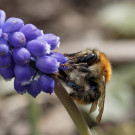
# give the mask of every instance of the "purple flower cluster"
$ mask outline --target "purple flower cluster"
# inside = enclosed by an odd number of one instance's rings
[[[60,38],[56,36],[53,34],[44,34],[42,31],[32,24],[24,24],[23,20],[18,18],[12,17],[6,20],[6,15],[4,11],[0,9],[0,75],[6,80],[10,80],[14,77],[14,87],[18,94],[23,94],[27,92],[34,97],[35,97],[42,91],[46,92],[47,93],[53,93],[55,84],[54,80],[49,75],[55,72],[58,72],[60,68],[63,68],[59,65],[66,63],[68,59],[64,55],[60,53],[52,52],[60,43]]]

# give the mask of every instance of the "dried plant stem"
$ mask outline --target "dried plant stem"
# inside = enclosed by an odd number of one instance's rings
[[[77,107],[73,101],[68,95],[67,91],[65,89],[56,77],[55,78],[53,77],[55,81],[55,93],[56,95],[64,106],[67,111],[75,124],[80,134],[81,135],[92,135],[92,134],[83,117]]]

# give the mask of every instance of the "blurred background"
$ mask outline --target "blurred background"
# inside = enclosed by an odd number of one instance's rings
[[[44,30],[44,33],[52,33],[61,37],[61,47],[55,51],[65,53],[63,52],[70,53],[75,52],[89,48],[94,48],[106,53],[112,63],[113,71],[112,79],[107,86],[105,108],[101,124],[96,124],[95,120],[97,112],[88,116],[88,113],[90,106],[80,106],[86,120],[92,131],[93,135],[134,135],[135,133],[135,61],[135,0],[66,0],[68,1],[59,0],[0,0],[0,8],[6,12],[7,18],[12,17],[17,17],[23,19],[25,23],[31,23]],[[50,96],[44,93],[40,94],[35,100],[27,94],[22,96],[15,93],[13,86],[13,80],[9,82],[5,82],[1,77],[0,79],[0,135],[79,135],[75,126],[62,105],[54,94]]]

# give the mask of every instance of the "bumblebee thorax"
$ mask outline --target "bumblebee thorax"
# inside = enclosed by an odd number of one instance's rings
[[[106,79],[106,81],[109,81],[111,78],[112,74],[112,70],[111,65],[108,59],[104,53],[100,53],[100,64],[103,76],[104,75]]]

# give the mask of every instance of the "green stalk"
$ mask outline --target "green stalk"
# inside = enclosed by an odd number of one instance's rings
[[[32,97],[28,96],[29,102],[29,113],[30,119],[31,131],[31,135],[38,135],[39,134],[38,131],[37,124],[39,113],[39,108],[35,102]]]
[[[53,76],[53,78],[55,81],[55,93],[56,95],[64,106],[67,111],[69,114],[71,118],[75,124],[80,134],[81,135],[92,135],[92,134],[82,115],[73,101],[69,96],[66,90],[65,89],[56,77],[54,78]]]

